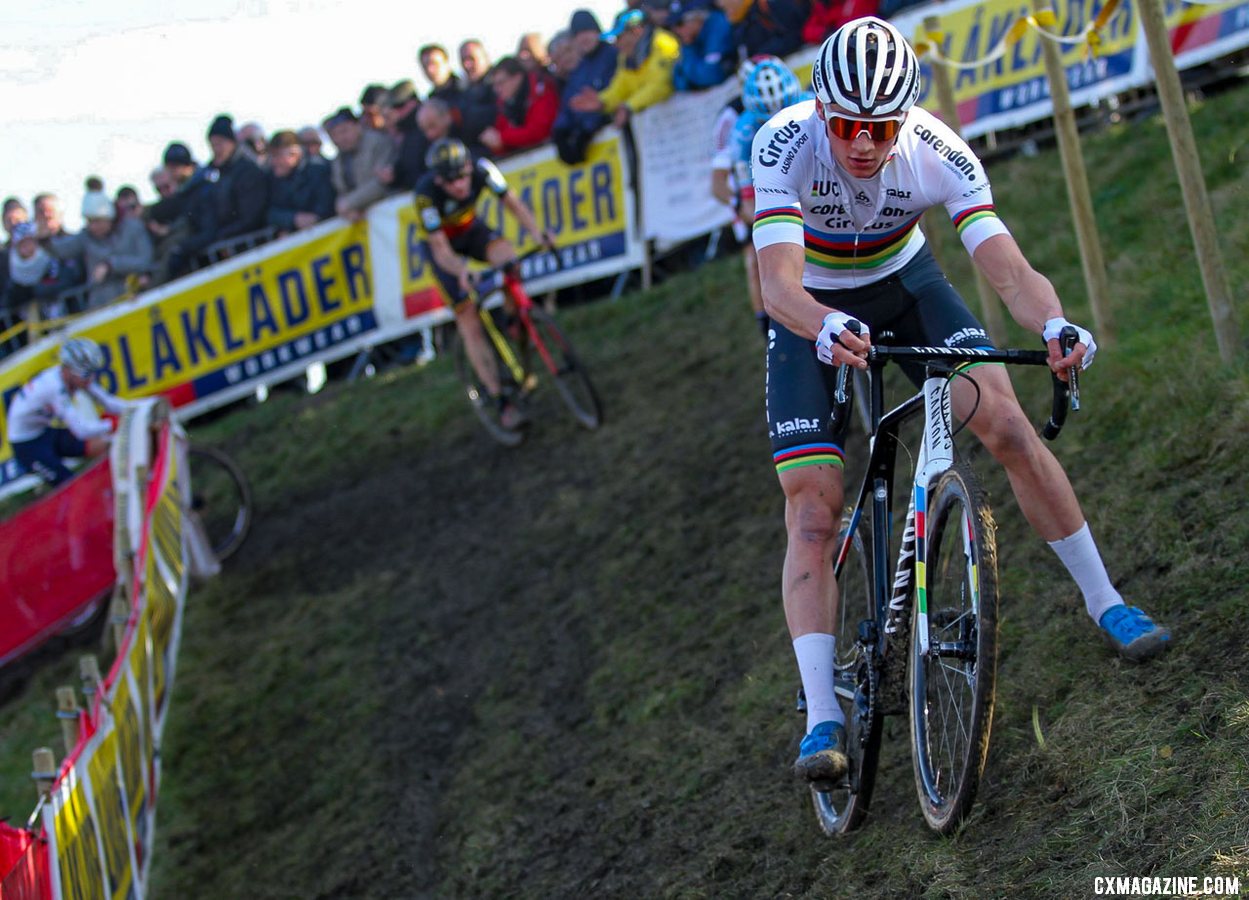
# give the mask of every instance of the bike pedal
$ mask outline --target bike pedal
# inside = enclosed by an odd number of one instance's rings
[[[847,776],[840,779],[812,779],[809,783],[810,787],[818,793],[831,793],[837,791],[843,791],[849,788],[849,782]]]

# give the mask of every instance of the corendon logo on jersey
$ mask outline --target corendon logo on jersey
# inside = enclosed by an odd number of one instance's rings
[[[959,147],[950,145],[943,139],[931,130],[918,123],[914,126],[914,132],[923,141],[928,144],[956,170],[961,172],[971,181],[976,181],[975,168],[972,158]]]
[[[791,120],[784,125],[779,127],[773,134],[766,145],[759,150],[758,163],[769,168],[774,167],[780,163],[786,145],[790,144],[799,134],[801,129],[797,122]]]

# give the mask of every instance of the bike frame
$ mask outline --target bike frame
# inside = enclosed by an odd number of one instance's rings
[[[1048,355],[1042,351],[873,346],[869,353],[870,427],[867,468],[843,542],[834,561],[834,578],[840,578],[864,509],[871,505],[872,521],[870,558],[874,621],[878,635],[906,634],[911,580],[914,576],[921,652],[930,652],[927,624],[927,588],[926,503],[929,486],[954,463],[954,435],[950,398],[950,364],[989,363],[1047,365]],[[893,488],[900,426],[922,411],[925,418],[922,440],[917,454],[908,507],[892,581],[889,577],[893,506]],[[922,362],[926,368],[922,390],[888,412],[884,412],[883,368],[888,360]],[[973,587],[978,585],[968,523],[961,529]],[[971,601],[979,613],[978,589]],[[1059,400],[1056,393],[1055,419]]]
[[[530,343],[537,351],[548,371],[555,373],[558,367],[541,337],[537,333],[530,314],[535,304],[525,291],[516,266],[502,269],[503,282],[501,289],[524,328]],[[528,371],[518,358],[512,346],[495,324],[493,319],[483,304],[478,306],[478,313],[486,331],[518,385],[524,385]]]

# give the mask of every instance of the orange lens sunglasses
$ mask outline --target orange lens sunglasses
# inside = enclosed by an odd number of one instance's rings
[[[901,130],[902,120],[896,119],[874,120],[862,120],[831,114],[826,117],[832,134],[841,140],[854,141],[861,132],[866,132],[873,142],[883,142],[893,140]]]

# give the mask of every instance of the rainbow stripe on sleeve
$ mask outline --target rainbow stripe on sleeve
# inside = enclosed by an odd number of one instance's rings
[[[993,204],[988,204],[969,208],[958,213],[952,217],[952,221],[960,237],[965,229],[978,222],[988,218],[998,218]]]
[[[773,208],[757,211],[754,218],[753,227],[759,229],[774,225],[786,225],[802,227],[803,223],[803,216],[800,208],[796,206]]]

